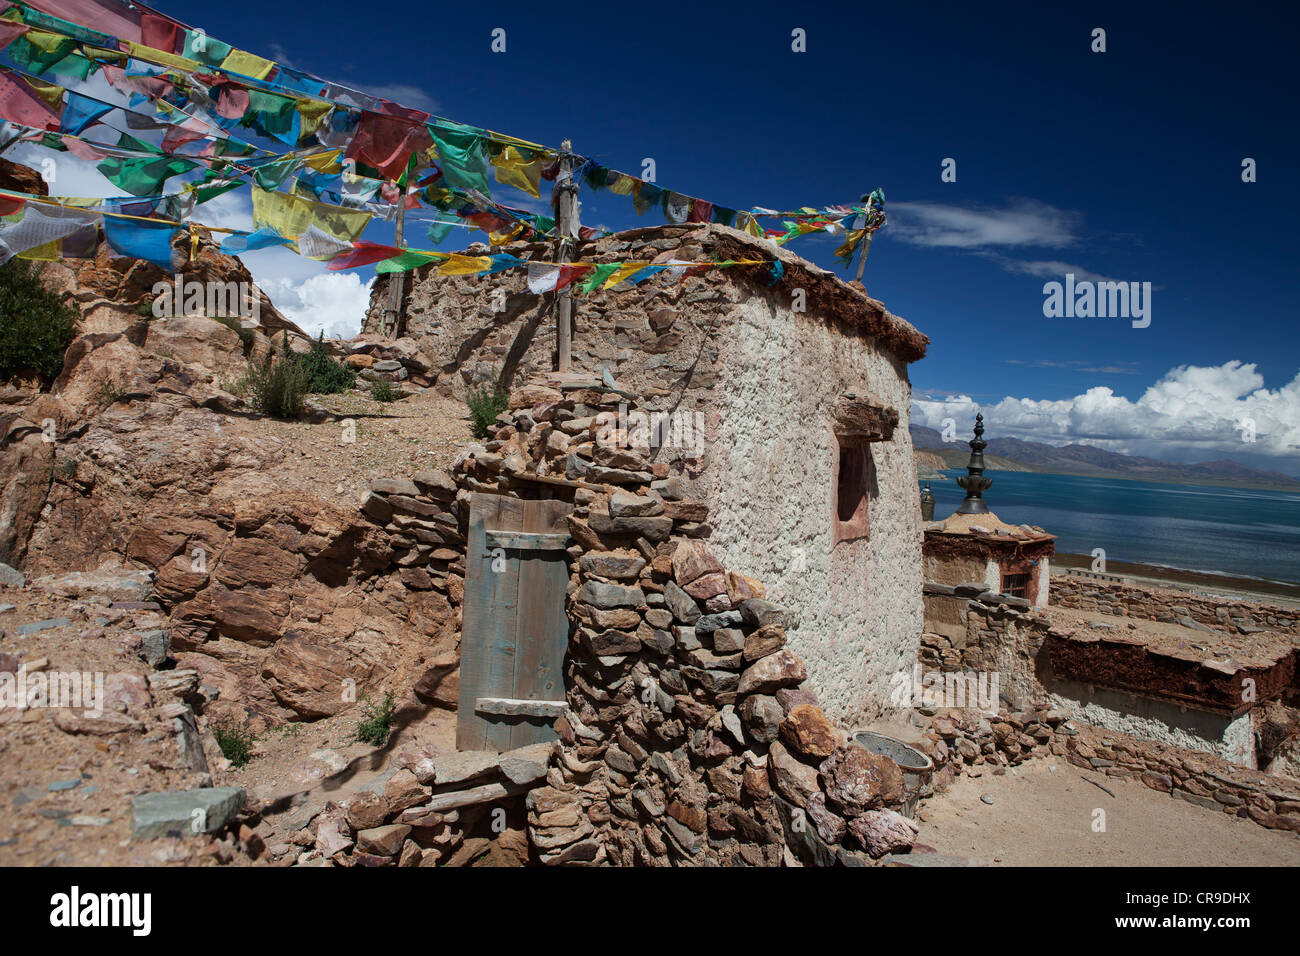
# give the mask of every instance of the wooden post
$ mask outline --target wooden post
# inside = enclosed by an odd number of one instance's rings
[[[873,234],[868,232],[863,238],[862,243],[862,249],[856,276],[856,281],[861,285],[866,260],[869,252]]]
[[[561,143],[560,166],[558,176],[559,197],[558,201],[557,246],[556,261],[560,263],[571,261],[574,242],[578,239],[579,223],[577,203],[577,184],[572,181],[573,161],[571,140],[566,139]],[[572,303],[571,286],[567,286],[559,291],[557,318],[557,371],[569,372],[571,364],[572,336]]]
[[[406,272],[392,273],[389,288],[389,301],[386,308],[385,331],[391,338],[399,338],[403,331],[402,326],[403,304],[405,288]],[[395,229],[395,246],[400,249],[406,248],[404,237],[404,221],[406,194],[406,187],[400,187],[399,201]]]
[[[867,232],[862,239],[862,249],[855,281],[862,286],[862,277],[864,272],[865,264],[871,243],[873,233]],[[870,207],[870,194],[862,196],[861,200],[869,211]],[[865,229],[868,217],[864,214],[861,218]]]

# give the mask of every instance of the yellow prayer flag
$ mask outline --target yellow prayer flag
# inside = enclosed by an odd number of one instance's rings
[[[514,224],[514,227],[504,232],[493,232],[489,233],[490,242],[492,246],[498,246],[503,245],[511,241],[525,229],[525,224],[521,222]]]
[[[198,61],[165,52],[136,42],[126,41],[131,57],[137,59],[185,72],[196,72],[202,67]]]
[[[537,155],[523,152],[514,146],[506,146],[490,159],[498,183],[517,187],[535,197],[539,196],[541,161]]]
[[[297,110],[301,118],[301,128],[300,139],[304,139],[314,134],[324,122],[326,117],[333,108],[332,104],[323,101],[306,99],[297,99],[296,104]]]
[[[491,257],[472,257],[455,254],[449,254],[447,259],[438,267],[438,275],[469,275],[484,272],[491,268],[492,262]]]
[[[628,262],[623,264],[609,276],[602,286],[602,289],[608,289],[618,284],[650,264],[647,262]]]
[[[255,186],[252,190],[254,225],[268,227],[284,237],[297,240],[313,223],[322,231],[337,238],[355,242],[371,218],[371,213],[306,200],[292,195],[264,190]]]
[[[306,166],[321,172],[329,172],[341,165],[342,148],[307,157],[304,161]]]
[[[62,239],[56,239],[47,243],[33,247],[17,254],[17,258],[35,261],[58,261],[62,256],[61,249]]]
[[[274,62],[244,51],[233,48],[221,64],[221,69],[257,79],[265,79],[276,66]]]
[[[61,112],[63,107],[63,95],[66,88],[30,77],[21,77],[31,87],[35,94],[56,112]]]
[[[621,174],[616,178],[615,182],[608,187],[610,192],[618,195],[629,196],[633,195],[636,183],[640,181],[634,177],[623,174]]]
[[[748,234],[760,238],[765,234],[759,225],[755,216],[749,213],[743,213],[744,219],[743,231]]]

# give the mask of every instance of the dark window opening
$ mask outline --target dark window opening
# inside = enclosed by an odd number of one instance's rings
[[[1004,574],[1002,580],[1002,593],[1009,596],[1025,598],[1030,576],[1027,572],[1017,574]]]
[[[867,446],[862,442],[850,444],[840,444],[835,470],[834,513],[835,520],[834,537],[835,542],[867,536],[868,530],[868,508],[871,485],[871,465]]]

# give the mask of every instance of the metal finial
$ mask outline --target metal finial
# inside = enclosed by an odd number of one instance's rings
[[[983,475],[985,467],[983,451],[987,444],[982,437],[984,430],[982,413],[977,413],[974,430],[975,438],[968,443],[971,449],[971,455],[967,467],[968,475],[958,478],[956,483],[967,492],[956,514],[987,514],[989,510],[982,497],[982,492],[988,489],[993,481]]]

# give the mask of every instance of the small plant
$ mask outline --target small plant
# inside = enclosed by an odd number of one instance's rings
[[[305,369],[308,380],[308,391],[315,393],[330,394],[348,391],[354,387],[356,379],[356,371],[334,359],[329,350],[324,344],[322,331],[307,353],[295,356],[297,362]],[[288,353],[287,330],[284,337],[284,350]]]
[[[236,768],[241,768],[248,763],[252,756],[254,739],[246,724],[238,724],[230,719],[212,724],[213,734],[223,755]]]
[[[269,354],[261,364],[250,363],[244,382],[254,407],[260,413],[282,418],[295,418],[302,414],[304,397],[309,390],[309,373],[295,355],[288,350],[287,331],[283,341],[283,352],[278,359]]]
[[[0,381],[6,381],[21,373],[34,373],[47,385],[55,379],[62,370],[65,350],[72,338],[77,312],[44,287],[31,264],[23,260],[13,259],[0,266]]]
[[[123,391],[120,385],[116,381],[111,378],[105,378],[101,383],[98,391],[100,403],[106,408],[110,407],[116,403],[123,395]]]
[[[400,392],[396,389],[388,381],[378,380],[371,383],[370,390],[370,394],[372,399],[378,402],[385,403],[391,403],[397,401],[401,396]]]
[[[501,384],[497,382],[490,393],[485,387],[471,390],[466,400],[472,419],[474,436],[480,438],[486,438],[496,419],[507,408],[509,396]]]
[[[142,301],[137,304],[136,311],[137,315],[151,319],[154,318],[153,303],[149,301]]]
[[[378,747],[383,746],[387,741],[396,712],[395,699],[393,692],[386,692],[382,701],[377,705],[363,698],[363,707],[364,717],[357,725],[357,740]]]

